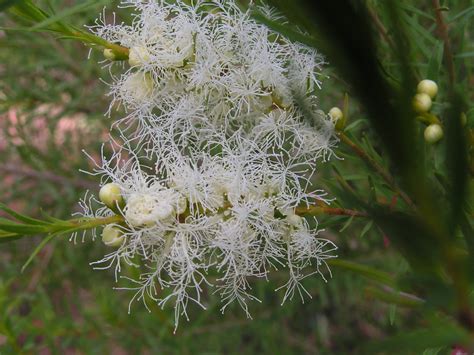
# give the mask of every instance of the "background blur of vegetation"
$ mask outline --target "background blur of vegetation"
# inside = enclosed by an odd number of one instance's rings
[[[183,322],[173,335],[173,308],[155,308],[149,314],[141,304],[133,304],[130,316],[127,311],[131,293],[114,290],[112,271],[92,271],[89,263],[100,258],[106,248],[102,243],[89,241],[74,245],[64,236],[51,240],[23,274],[19,270],[40,239],[26,238],[0,246],[0,354],[25,352],[47,354],[79,353],[92,354],[180,353],[187,354],[259,353],[280,354],[340,354],[368,352],[367,344],[381,343],[386,352],[448,354],[458,345],[459,333],[455,321],[432,311],[451,297],[448,289],[441,290],[430,305],[419,306],[419,299],[411,296],[401,298],[378,283],[386,277],[369,271],[369,279],[336,266],[327,285],[318,277],[307,279],[305,285],[313,298],[302,304],[296,299],[281,307],[281,294],[275,293],[276,279],[286,276],[275,272],[269,282],[257,282],[253,285],[263,302],[251,305],[253,320],[246,319],[236,306],[221,316],[218,299],[210,295],[207,300],[208,312],[191,309],[191,322]],[[107,87],[100,79],[109,76],[99,63],[103,58],[100,51],[93,51],[87,60],[89,49],[79,42],[55,39],[53,35],[39,31],[0,30],[0,201],[27,215],[41,217],[42,212],[66,220],[78,207],[77,202],[87,189],[97,193],[98,181],[77,171],[91,164],[80,151],[98,152],[112,122],[102,115],[108,106]],[[449,71],[443,62],[444,43],[436,22],[435,1],[397,1],[397,21],[390,20],[381,1],[367,1],[380,63],[390,81],[400,84],[400,60],[395,49],[399,25],[404,28],[407,43],[411,44],[408,64],[416,79],[430,78],[437,81],[440,89],[432,110],[433,114],[443,114],[448,107]],[[319,221],[326,237],[337,242],[340,258],[382,270],[394,277],[409,275],[410,263],[397,252],[391,236],[382,231],[378,218],[320,215]],[[390,186],[342,142],[336,152],[339,158],[320,166],[319,178],[337,201],[331,206],[371,211],[371,207],[381,203],[402,210],[407,208]],[[351,96],[345,134],[388,172],[396,176],[401,172],[391,166],[382,140],[371,127],[366,108],[358,104],[346,77],[331,66],[327,66],[320,95],[320,107],[327,112],[333,106],[343,106],[345,91]],[[448,24],[456,74],[456,86],[461,90],[466,105],[467,129],[474,127],[474,40],[474,1],[452,0],[442,3],[444,20]],[[119,20],[129,21],[129,15],[113,1],[50,0],[37,2],[40,7],[58,13],[58,19],[80,27],[93,22],[104,5],[117,12]],[[416,122],[427,174],[442,180],[445,146],[443,142],[433,146],[423,143],[424,123]],[[464,196],[467,212],[462,211],[465,229],[472,230],[472,196]],[[16,29],[20,27],[7,12],[0,15],[0,27]],[[405,242],[414,243],[412,253],[424,253],[416,249],[418,236],[407,226]],[[341,7],[332,17],[336,21],[347,10]],[[286,1],[274,1],[284,12]],[[420,282],[420,294],[431,288]],[[367,47],[361,32],[360,51]],[[420,247],[429,249],[433,246],[425,240]],[[415,93],[415,86],[405,88],[406,93]],[[440,202],[434,209],[442,209],[446,206]],[[406,280],[410,292],[416,289]],[[361,29],[354,22],[354,33]],[[458,238],[456,229],[453,233],[453,241]],[[366,200],[364,206],[355,196]],[[414,330],[428,327],[428,332]],[[121,116],[117,111],[112,118]]]

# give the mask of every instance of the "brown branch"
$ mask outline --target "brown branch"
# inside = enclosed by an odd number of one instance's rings
[[[454,85],[455,79],[455,72],[454,59],[452,49],[451,42],[449,38],[448,27],[444,20],[442,12],[442,8],[440,4],[439,0],[432,0],[433,7],[436,13],[436,22],[438,29],[439,36],[443,40],[444,44],[444,53],[446,65],[448,70],[450,87],[452,89]]]
[[[366,212],[348,209],[340,208],[333,208],[318,206],[311,206],[307,207],[300,207],[296,208],[295,213],[299,215],[303,215],[307,214],[314,215],[322,214],[333,215],[348,216],[367,217],[369,216]]]
[[[381,37],[388,43],[390,47],[395,48],[397,48],[396,47],[392,39],[388,34],[388,32],[378,16],[372,8],[368,8],[369,15]]]

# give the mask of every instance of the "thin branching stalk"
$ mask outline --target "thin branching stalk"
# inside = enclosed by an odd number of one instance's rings
[[[296,214],[301,215],[332,215],[345,216],[366,217],[370,216],[366,212],[349,209],[341,208],[333,208],[318,206],[310,206],[306,207],[298,207],[295,212]]]
[[[411,199],[398,185],[393,177],[378,163],[371,157],[360,147],[356,144],[346,135],[342,132],[339,132],[339,137],[341,141],[352,149],[356,154],[370,165],[392,188],[396,192],[400,195],[403,200],[414,210],[416,209],[416,206]]]
[[[455,80],[455,71],[454,60],[451,42],[449,36],[448,27],[444,20],[443,9],[440,4],[440,0],[432,0],[433,7],[435,11],[436,15],[436,22],[439,34],[444,43],[444,51],[445,61],[449,77],[449,86],[452,91]]]

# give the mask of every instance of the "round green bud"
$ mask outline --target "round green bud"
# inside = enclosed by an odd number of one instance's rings
[[[99,197],[102,202],[108,207],[112,209],[116,207],[118,205],[122,205],[124,201],[123,202],[123,197],[121,193],[121,189],[119,185],[115,183],[109,183],[102,186],[102,187],[99,192]]]
[[[112,49],[106,48],[103,50],[103,54],[106,59],[113,61],[117,58],[116,57]]]
[[[420,81],[417,87],[417,89],[418,93],[422,93],[426,94],[431,97],[429,98],[433,98],[437,95],[438,91],[438,86],[435,81],[430,80],[427,79]]]
[[[438,124],[431,124],[425,128],[424,135],[425,141],[428,143],[433,144],[439,141],[443,136],[443,131],[442,127]]]
[[[414,110],[418,113],[425,113],[429,111],[431,109],[432,103],[431,97],[428,94],[424,93],[420,93],[415,95],[412,102]]]
[[[102,235],[102,241],[105,245],[113,247],[117,247],[121,246],[124,241],[121,230],[117,227],[113,225],[106,225],[103,230]]]
[[[334,107],[330,109],[328,114],[331,118],[331,120],[335,123],[339,120],[343,118],[343,113],[341,109],[337,107]]]

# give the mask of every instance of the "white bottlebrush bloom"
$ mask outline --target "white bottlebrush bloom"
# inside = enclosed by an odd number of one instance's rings
[[[244,13],[231,1],[195,1],[192,6],[180,2],[174,3],[163,1],[150,2],[136,1],[126,1],[123,5],[132,7],[137,11],[132,25],[99,23],[91,29],[98,35],[109,41],[120,44],[130,49],[131,68],[111,84],[114,100],[123,104],[132,120],[147,121],[147,125],[137,125],[141,130],[139,136],[148,141],[152,135],[158,140],[162,140],[162,133],[178,136],[201,137],[220,128],[230,134],[243,125],[252,127],[263,113],[268,113],[275,107],[290,108],[294,103],[294,94],[302,95],[311,101],[315,101],[314,90],[321,85],[318,79],[323,60],[313,49],[292,43],[252,20],[248,13]],[[189,142],[183,139],[179,148],[185,148]],[[186,113],[191,110],[199,112],[199,117]],[[299,120],[299,116],[292,116],[294,122]],[[149,85],[149,77],[154,84]]]
[[[148,226],[152,226],[159,221],[166,221],[173,217],[175,210],[172,201],[164,194],[158,194],[154,196],[146,194],[133,194],[128,199],[125,211],[125,218],[127,222],[134,227]]]
[[[128,63],[129,61],[130,66],[143,66],[150,62],[150,53],[149,53],[147,48],[142,46],[138,46],[130,48],[129,53],[129,58]]]
[[[288,268],[290,275],[283,300],[291,298],[296,290],[302,297],[305,291],[300,282],[307,276],[321,271],[326,259],[334,256],[335,244],[317,237],[318,231],[296,212],[298,207],[327,201],[324,192],[314,187],[313,180],[317,165],[329,157],[336,142],[332,119],[317,109],[315,93],[320,86],[319,73],[323,60],[313,49],[291,42],[251,19],[248,12],[242,12],[232,0],[195,1],[192,5],[162,0],[146,2],[135,0],[122,3],[136,11],[132,25],[99,23],[91,29],[99,36],[130,49],[127,69],[111,83],[112,105],[118,101],[128,114],[116,123],[123,143],[110,160],[104,157],[92,174],[102,176],[102,183],[112,183],[120,191],[122,204],[112,212],[105,204],[96,210],[84,203],[85,215],[100,217],[119,213],[123,219],[116,248],[97,263],[99,268],[115,267],[117,279],[124,263],[132,265],[139,259],[147,271],[134,281],[135,299],[153,298],[162,306],[173,299],[175,307],[176,325],[191,300],[205,309],[201,296],[204,286],[213,287],[223,300],[222,311],[234,300],[249,314],[247,301],[256,299],[251,292],[249,277],[268,279],[271,269]],[[212,284],[207,274],[219,274]],[[270,9],[265,8],[264,13],[276,16]]]
[[[154,82],[149,74],[144,72],[138,72],[130,73],[123,77],[120,87],[118,87],[118,91],[117,95],[122,99],[124,103],[131,108],[142,108],[147,105],[152,97],[153,93]]]

